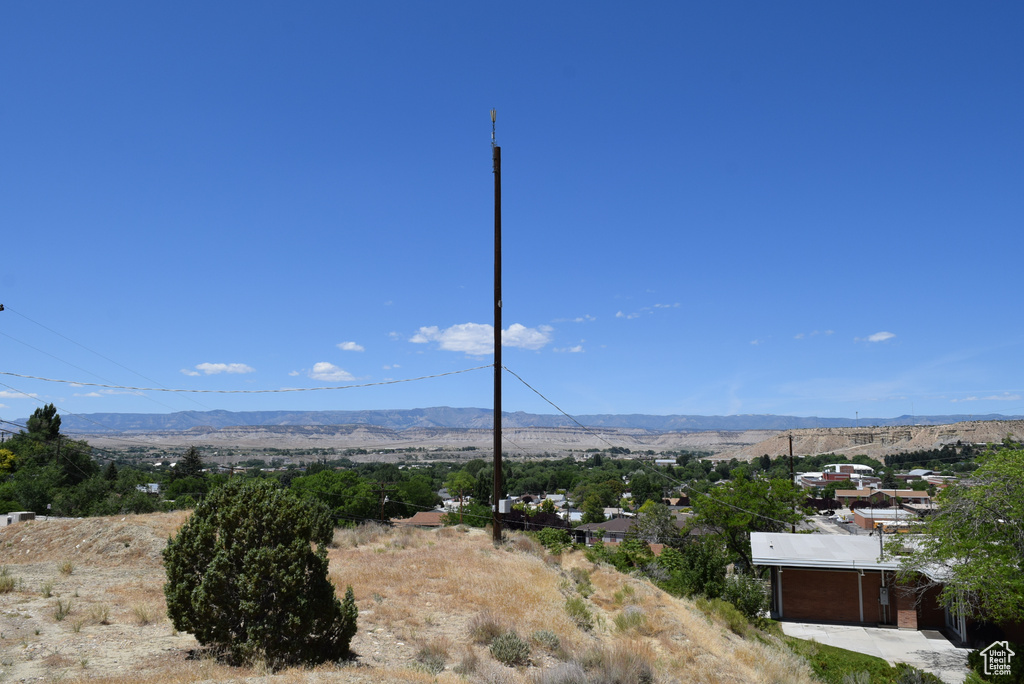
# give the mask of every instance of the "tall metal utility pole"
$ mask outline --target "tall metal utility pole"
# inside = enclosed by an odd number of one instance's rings
[[[492,109],[490,113],[492,125],[492,157],[494,180],[494,351],[494,393],[493,492],[492,498],[493,508],[493,542],[496,546],[502,542],[502,514],[499,507],[502,493],[502,442],[501,431],[502,409],[501,403],[502,347],[501,250],[501,190],[500,147],[495,144],[495,132],[496,110]]]

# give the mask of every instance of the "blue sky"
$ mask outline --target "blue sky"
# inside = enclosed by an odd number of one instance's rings
[[[246,391],[370,385],[358,388],[280,393],[197,394],[141,392],[0,375],[0,418],[26,417],[40,402],[54,402],[65,413],[491,406],[490,369],[382,385],[491,365],[493,218],[489,110],[496,107],[503,185],[505,365],[568,413],[860,415],[1024,413],[1024,336],[1018,268],[1024,221],[1024,5],[1017,3],[618,3],[606,2],[10,3],[0,7],[3,106],[0,110],[0,245],[0,372],[114,386]],[[551,413],[555,409],[512,376],[504,376],[504,409]]]

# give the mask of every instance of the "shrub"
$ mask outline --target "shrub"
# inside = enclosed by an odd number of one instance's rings
[[[733,604],[718,598],[711,599],[697,598],[695,604],[705,615],[713,619],[714,615],[720,618],[732,632],[742,637],[746,637],[751,630],[751,626],[748,620]]]
[[[559,663],[559,664],[543,670],[534,677],[535,684],[591,684],[585,671],[582,666],[577,663]]]
[[[653,656],[650,650],[634,642],[618,642],[609,648],[592,648],[581,656],[580,663],[587,671],[587,683],[592,684],[652,684],[654,680],[654,672],[651,663]]]
[[[7,567],[2,567],[0,570],[0,593],[8,593],[13,591],[17,584],[17,579],[12,575]]]
[[[567,530],[550,527],[546,527],[536,533],[536,537],[549,553],[554,554],[562,553],[566,549],[571,547],[572,541],[570,536]]]
[[[508,631],[491,641],[490,650],[493,657],[500,662],[508,666],[523,665],[528,662],[530,654],[529,644],[525,641],[514,631]]]
[[[594,593],[594,588],[590,578],[590,574],[585,568],[575,567],[570,570],[570,575],[576,584],[576,589],[585,599]]]
[[[537,630],[532,633],[531,637],[532,641],[542,647],[551,651],[557,651],[561,645],[560,637],[554,632],[550,630]]]
[[[476,643],[484,645],[489,645],[493,640],[506,631],[504,624],[494,613],[489,610],[484,610],[472,618],[469,625],[469,630],[472,640]]]
[[[592,614],[584,599],[578,596],[574,596],[567,599],[565,605],[565,610],[572,621],[580,628],[588,631],[594,627],[594,619]]]
[[[726,578],[724,591],[721,597],[731,603],[749,620],[757,620],[769,607],[769,599],[767,583],[763,581],[747,575],[733,575]]]
[[[623,633],[631,631],[641,631],[645,629],[647,624],[647,620],[644,611],[640,606],[630,605],[614,617],[613,621],[618,631]]]
[[[435,676],[443,671],[447,662],[449,653],[450,645],[447,639],[442,638],[422,644],[415,657],[416,660],[424,670]]]
[[[334,532],[328,508],[314,501],[301,499],[270,481],[234,480],[210,493],[163,551],[168,580],[165,587],[169,615],[176,630],[192,633],[201,644],[207,645],[239,662],[256,663],[261,661],[272,668],[337,660],[347,655],[349,644],[356,631],[357,612],[351,587],[346,592],[344,601],[339,601],[328,577],[327,547]]]
[[[67,602],[57,599],[53,614],[55,621],[63,621],[72,611],[72,603],[70,599]]]

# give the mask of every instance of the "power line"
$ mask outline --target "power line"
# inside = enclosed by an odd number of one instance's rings
[[[39,322],[16,310],[7,307],[7,310],[36,325],[107,361],[144,379],[163,387],[164,385],[102,354]],[[112,381],[97,374],[81,368],[61,358],[37,348],[6,333],[0,332],[3,335],[32,349],[96,377],[107,382]],[[169,409],[174,408],[149,397],[145,398]],[[190,399],[194,404],[208,410],[212,409],[194,399]]]
[[[639,468],[659,475],[692,493],[697,493],[708,497],[717,503],[741,512],[784,526],[791,523],[782,521],[735,505],[715,497],[708,492],[701,492],[694,490],[690,484],[675,479],[661,471],[649,469],[643,462],[638,460]],[[574,423],[609,446],[615,448],[610,443],[571,416],[514,372],[507,368],[503,367],[506,371],[510,373],[528,388]]]

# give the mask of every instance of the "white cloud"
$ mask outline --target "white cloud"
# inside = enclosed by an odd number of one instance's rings
[[[550,342],[551,338],[550,334],[553,330],[550,326],[542,325],[535,328],[528,328],[520,324],[514,324],[502,332],[502,346],[538,350]]]
[[[615,315],[616,318],[622,318],[628,320],[634,319],[639,317],[641,315],[638,313],[634,313],[626,314],[622,311],[618,311]]]
[[[336,346],[340,349],[344,351],[353,351],[360,352],[364,351],[364,347],[352,341],[348,341],[346,342],[340,343]]]
[[[97,398],[102,397],[101,393],[93,392],[92,392],[82,394],[76,393],[73,395],[77,397]]]
[[[0,398],[17,399],[34,398],[38,398],[38,394],[32,393],[24,393],[6,390],[2,390],[0,393]]]
[[[750,341],[750,344],[756,346],[761,344],[763,342],[762,341],[758,339],[755,339]]]
[[[410,338],[410,342],[420,344],[437,341],[441,350],[461,352],[473,355],[484,355],[493,353],[494,326],[486,324],[467,323],[454,325],[443,330],[436,326],[421,327],[414,336]],[[550,342],[552,327],[544,325],[534,328],[528,328],[518,323],[510,326],[502,332],[502,346],[535,350],[540,349]]]
[[[804,333],[799,333],[794,336],[794,339],[802,339],[805,337]]]
[[[386,365],[381,368],[384,370],[389,370],[401,368],[402,367],[398,364],[393,364],[389,365]]]
[[[190,376],[197,376],[201,374],[212,375],[223,373],[234,374],[243,374],[255,372],[255,369],[245,364],[239,363],[232,363],[228,364],[222,363],[200,363],[195,366],[195,370],[185,369],[180,370],[182,373]]]
[[[298,371],[291,371],[287,374],[291,377],[295,377],[300,375],[301,373]]]
[[[387,334],[390,339],[397,340],[401,338],[401,334],[396,331],[392,331]]]
[[[313,379],[333,382],[340,381],[350,381],[355,378],[351,374],[329,362],[319,362],[314,364],[313,370],[309,372],[309,377]]]

